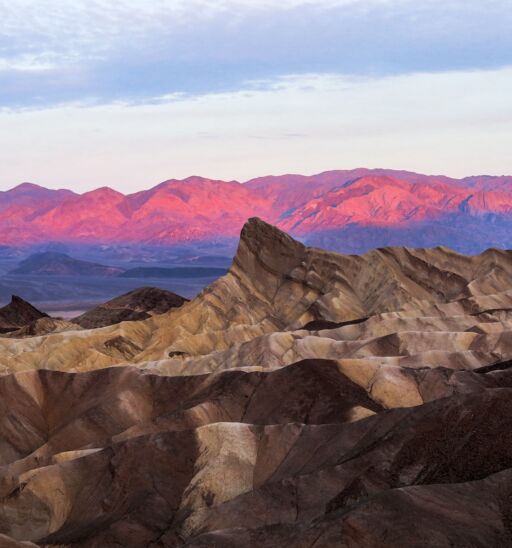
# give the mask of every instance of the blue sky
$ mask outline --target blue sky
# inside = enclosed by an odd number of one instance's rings
[[[512,172],[511,154],[505,153],[504,139],[509,141],[512,112],[512,12],[510,0],[464,1],[412,0],[210,0],[121,0],[113,3],[102,0],[0,0],[0,188],[5,188],[29,179],[50,186],[69,186],[79,190],[106,184],[128,191],[149,186],[163,179],[197,173],[216,177],[244,179],[261,174],[294,171],[310,172],[361,165],[404,168],[455,174]]]

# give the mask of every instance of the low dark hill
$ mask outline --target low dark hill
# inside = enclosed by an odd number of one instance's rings
[[[53,275],[68,276],[116,276],[123,272],[121,268],[103,265],[75,259],[63,253],[55,252],[44,252],[31,255],[19,264],[17,268],[9,272],[9,274],[20,275],[32,275],[37,274],[47,276]]]
[[[15,331],[30,324],[39,319],[48,317],[46,313],[41,312],[26,301],[17,296],[13,295],[10,303],[0,309],[0,333],[7,333]]]
[[[227,273],[227,269],[216,267],[179,267],[175,268],[153,267],[137,267],[123,272],[118,276],[125,278],[203,278],[215,276],[219,277]]]
[[[89,329],[108,326],[125,321],[144,320],[155,314],[162,314],[173,308],[179,307],[188,300],[172,292],[158,288],[144,287],[127,293],[100,305],[71,321],[84,328]]]

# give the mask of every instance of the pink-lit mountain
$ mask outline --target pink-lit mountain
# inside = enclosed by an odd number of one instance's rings
[[[48,242],[96,244],[108,243],[170,245],[236,238],[244,222],[250,217],[258,216],[310,243],[345,251],[363,251],[372,247],[388,245],[426,246],[447,245],[466,252],[478,251],[486,247],[512,247],[512,177],[470,177],[460,180],[442,176],[428,176],[404,171],[357,169],[346,171],[331,171],[312,176],[291,175],[262,177],[242,184],[196,177],[166,181],[148,190],[126,195],[105,187],[79,195],[68,190],[52,190],[26,183],[0,194],[0,245],[23,246]]]

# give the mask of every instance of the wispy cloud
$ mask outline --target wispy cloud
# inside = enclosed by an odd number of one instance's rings
[[[35,72],[51,70],[56,69],[58,65],[52,60],[52,56],[42,53],[40,54],[23,54],[18,56],[5,58],[0,57],[0,72],[4,71]]]
[[[51,186],[66,186],[81,190],[107,184],[125,191],[134,191],[168,178],[200,174],[219,178],[243,180],[267,173],[299,172],[310,173],[332,168],[369,167],[389,167],[463,176],[478,173],[512,173],[509,144],[512,140],[512,67],[486,71],[457,71],[357,78],[321,74],[293,75],[254,88],[164,99],[154,103],[64,106],[36,110],[0,112],[0,187],[6,188],[27,180]]]
[[[245,88],[249,80],[265,85],[286,74],[333,73],[362,77],[425,71],[494,68],[512,63],[512,14],[508,0],[425,1],[409,0],[122,0],[115,2],[102,0],[0,0],[0,104],[13,107],[42,106],[72,101],[107,103],[119,101],[153,101],[158,97],[177,94],[200,94]]]

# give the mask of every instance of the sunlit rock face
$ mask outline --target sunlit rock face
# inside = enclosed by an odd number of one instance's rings
[[[230,270],[191,301],[150,316],[95,329],[67,325],[52,333],[13,332],[0,338],[0,533],[6,546],[112,546],[277,547],[509,546],[512,542],[508,521],[512,483],[512,253],[493,249],[476,256],[464,256],[447,249],[383,248],[361,255],[343,255],[307,247],[275,227],[253,217],[242,229],[237,253]],[[137,294],[130,295],[128,306],[137,309]],[[154,295],[139,294],[143,304]]]
[[[331,171],[312,176],[289,175],[259,178],[245,183],[215,180],[199,177],[166,181],[152,188],[129,195],[104,187],[80,195],[64,190],[52,190],[29,184],[24,184],[0,194],[0,245],[24,246],[36,243],[59,242],[78,244],[135,244],[168,245],[235,240],[248,217],[258,216],[310,244],[339,251],[360,253],[373,248],[397,245],[428,247],[442,244],[466,253],[480,252],[489,247],[512,247],[512,177],[474,177],[459,180],[441,176],[428,176],[404,171],[358,169],[346,171]]]

